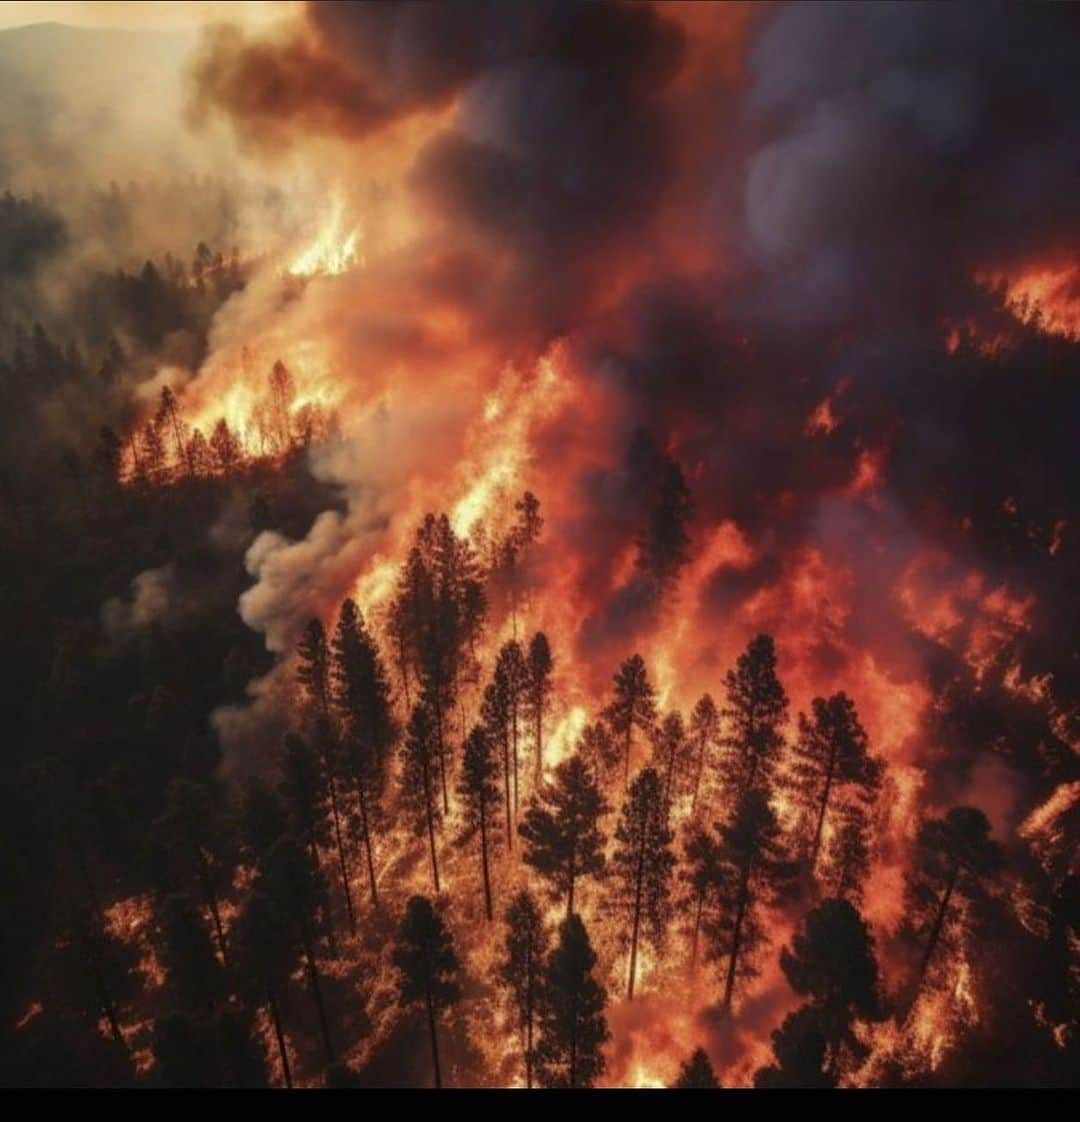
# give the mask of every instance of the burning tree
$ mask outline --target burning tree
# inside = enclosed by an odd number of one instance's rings
[[[520,891],[505,912],[506,932],[503,955],[498,967],[498,981],[511,995],[518,1017],[522,1039],[527,1088],[533,1087],[534,1045],[534,1029],[543,998],[544,973],[548,950],[548,937],[537,902],[529,891]]]
[[[493,918],[493,909],[490,867],[490,849],[493,839],[493,815],[498,811],[499,791],[496,781],[498,769],[491,738],[481,725],[471,731],[464,744],[461,776],[458,792],[462,806],[463,827],[458,842],[463,843],[479,836],[486,917],[490,922]]]
[[[629,947],[627,998],[633,999],[637,969],[639,945],[647,940],[658,953],[664,948],[670,911],[671,882],[675,859],[670,847],[673,835],[667,825],[667,814],[660,780],[655,771],[650,768],[642,771],[632,784],[615,833],[616,846],[612,861],[612,906],[624,919],[628,926],[626,937]]]
[[[737,982],[756,975],[755,953],[767,939],[762,914],[765,907],[777,901],[794,879],[795,866],[787,857],[776,818],[764,794],[758,788],[749,788],[741,798],[730,823],[720,828],[720,847],[716,887],[716,910],[707,923],[711,957],[722,961],[724,982],[722,1005],[724,1013],[730,1013]]]
[[[439,1015],[460,1001],[461,991],[457,980],[459,965],[450,934],[441,918],[425,897],[414,896],[409,899],[393,953],[393,960],[398,973],[398,1000],[403,1009],[423,1003],[429,1028],[435,1088],[442,1088],[442,1083],[437,1024]]]
[[[624,785],[628,790],[630,783],[631,755],[634,728],[638,728],[648,736],[656,719],[655,696],[653,688],[649,680],[644,660],[640,654],[635,654],[623,663],[614,677],[614,697],[603,713],[604,718],[621,747],[624,765]]]
[[[590,1087],[603,1072],[605,1065],[602,1048],[610,1037],[604,1013],[607,995],[592,973],[597,960],[584,925],[577,914],[571,914],[561,923],[558,943],[548,959],[539,1011],[539,1039],[535,1055],[536,1074],[542,1086],[560,1088]]]
[[[608,808],[595,781],[579,756],[574,755],[557,767],[552,782],[543,785],[533,797],[518,831],[525,842],[524,860],[549,884],[554,898],[566,897],[567,916],[574,912],[575,888],[582,877],[602,877],[605,871],[604,836],[599,827],[599,821]]]

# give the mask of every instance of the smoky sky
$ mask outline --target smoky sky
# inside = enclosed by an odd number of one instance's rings
[[[1053,527],[1076,524],[1077,344],[1017,324],[985,279],[1042,262],[1074,262],[1079,243],[1080,13],[1074,5],[952,4],[790,4],[755,10],[733,69],[708,54],[731,10],[662,4],[309,4],[291,33],[253,40],[233,31],[209,36],[193,69],[195,100],[204,114],[224,113],[242,139],[271,150],[296,148],[313,132],[356,145],[420,113],[444,114],[412,164],[406,190],[434,225],[429,274],[471,311],[475,329],[527,352],[566,338],[579,376],[603,384],[619,401],[607,421],[616,459],[575,483],[593,549],[581,578],[595,596],[580,636],[584,651],[613,654],[660,618],[638,583],[608,593],[611,560],[632,544],[646,506],[637,466],[642,446],[672,455],[688,477],[700,527],[733,519],[756,543],[754,563],[705,583],[704,602],[714,619],[791,576],[791,558],[811,547],[857,571],[847,637],[895,636],[882,657],[947,676],[966,673],[952,653],[937,650],[876,588],[896,586],[915,551],[939,546],[983,573],[986,585],[1035,592],[1039,622],[1010,647],[1027,673],[1052,672],[1063,697],[1075,686],[1074,631],[1048,621],[1075,621],[1075,552],[1069,532],[1051,557]],[[1015,727],[1022,754],[1051,732],[1034,733],[1003,693],[994,719],[966,726],[958,767]],[[968,343],[949,351],[944,340],[959,325],[1009,336],[1010,346],[993,354]],[[828,635],[809,654],[826,671],[842,659]],[[877,462],[884,474],[871,500],[853,486]],[[568,439],[555,422],[540,443],[555,450]],[[808,428],[808,418],[828,401],[830,424]]]

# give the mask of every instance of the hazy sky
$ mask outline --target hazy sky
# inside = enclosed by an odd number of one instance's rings
[[[265,22],[298,5],[290,0],[251,0],[241,3],[229,3],[218,0],[193,0],[134,3],[114,0],[58,0],[54,3],[41,0],[0,0],[0,29],[42,22],[59,22],[72,25],[148,29],[179,29],[216,21],[252,23]]]

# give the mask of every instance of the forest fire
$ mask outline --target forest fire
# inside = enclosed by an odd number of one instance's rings
[[[605,1088],[1062,1086],[1080,1073],[1080,677],[1078,673],[1075,424],[1080,398],[1080,227],[1068,206],[1080,81],[1065,43],[1080,39],[1071,8],[540,3],[310,3],[259,18],[243,4],[169,48],[178,94],[163,135],[191,142],[181,184],[71,189],[58,132],[0,158],[22,171],[1,203],[0,372],[13,429],[0,462],[0,529],[10,578],[14,744],[3,826],[14,915],[5,955],[4,1081],[10,1085]]]

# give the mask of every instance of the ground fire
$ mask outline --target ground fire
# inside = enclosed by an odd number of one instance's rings
[[[1080,226],[1076,209],[1080,18],[1071,6],[464,2],[78,6],[79,27],[34,23],[48,5],[10,5],[0,32],[0,68],[15,93],[0,130],[0,496],[9,728],[0,795],[6,913],[1,994],[4,1085],[146,1087],[797,1088],[1074,1086],[1080,1073],[1080,690],[1076,438],[1080,407]]]

